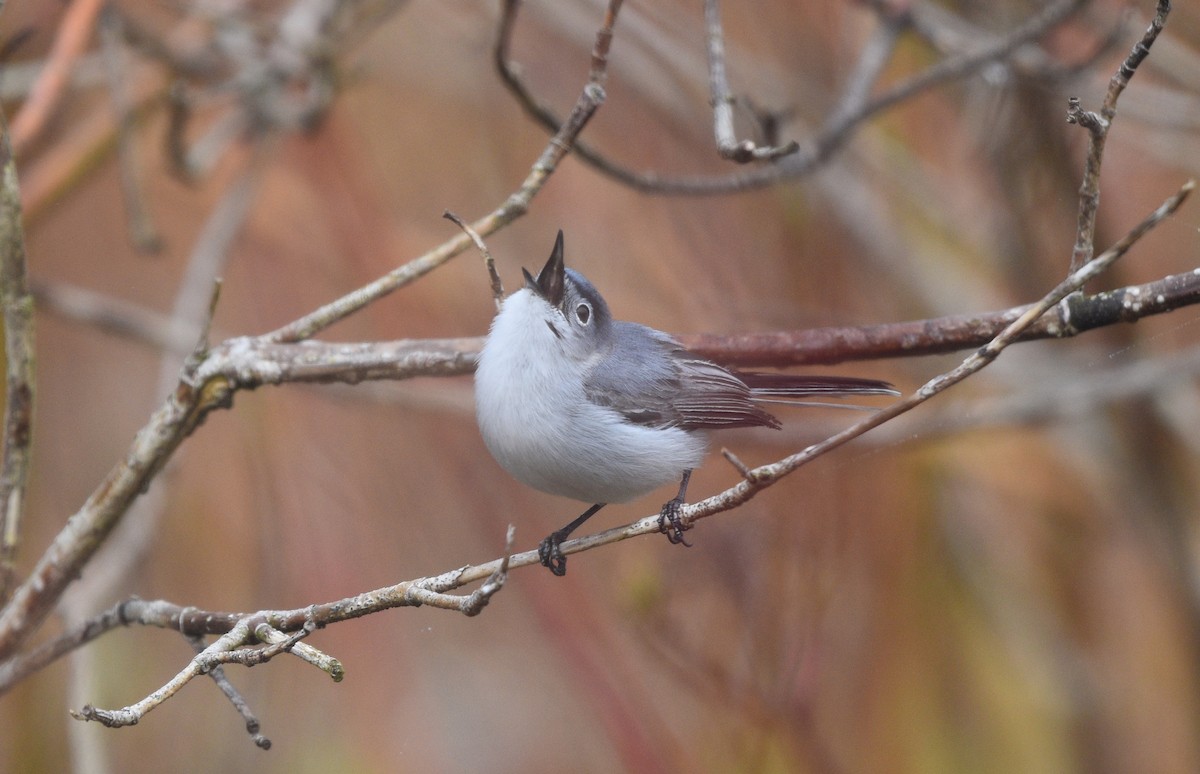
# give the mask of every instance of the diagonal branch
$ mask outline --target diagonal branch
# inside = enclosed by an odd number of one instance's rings
[[[1145,234],[1178,209],[1195,187],[1194,181],[1188,181],[1185,185],[1112,247],[1070,275],[984,346],[970,355],[957,367],[932,379],[915,392],[872,414],[848,428],[822,441],[777,462],[748,470],[737,464],[745,479],[733,487],[705,500],[682,507],[681,519],[686,528],[697,520],[736,508],[753,498],[759,491],[772,485],[812,460],[913,409],[990,364],[1043,314],[1115,263]],[[636,535],[660,532],[660,516],[654,515],[624,527],[561,544],[564,554],[622,540]]]
[[[568,118],[557,130],[519,188],[495,210],[472,224],[472,228],[479,236],[488,236],[525,214],[530,202],[574,145],[577,137],[605,99],[604,85],[608,51],[612,36],[612,28],[622,0],[611,0],[604,22],[597,34],[589,79]],[[467,233],[460,233],[433,250],[399,267],[373,282],[267,335],[263,339],[275,342],[297,342],[308,338],[367,305],[416,280],[462,252],[473,243]]]
[[[468,566],[437,575],[407,581],[340,600],[289,610],[263,611],[251,614],[200,610],[163,601],[127,600],[32,650],[0,665],[0,695],[21,679],[116,627],[137,624],[179,631],[186,636],[221,635],[207,650],[229,652],[251,643],[255,632],[275,630],[271,638],[321,627],[395,608],[426,604],[474,615],[503,584],[510,569],[541,563],[536,550],[511,554],[513,530],[509,528],[505,556],[489,562]],[[815,458],[916,407],[987,366],[1043,315],[1076,289],[1113,265],[1146,233],[1177,210],[1196,185],[1189,181],[1119,242],[1068,277],[954,369],[935,377],[915,392],[821,442],[771,464],[750,469],[727,452],[726,456],[745,479],[723,492],[684,507],[681,516],[687,524],[734,509]],[[643,535],[660,533],[658,513],[622,526],[562,543],[564,553],[577,553]],[[116,712],[84,708],[80,716],[120,725],[141,716],[166,698],[157,692],[140,703]],[[193,663],[162,688],[172,694],[200,673]],[[475,593],[460,597],[449,593],[482,579],[486,581]],[[221,663],[249,663],[258,657],[220,656]],[[332,666],[327,670],[337,680],[340,673]]]
[[[43,131],[67,90],[73,66],[84,50],[95,27],[99,13],[105,4],[102,0],[81,0],[68,5],[43,70],[39,75],[21,109],[13,119],[11,145],[19,152],[29,147]]]
[[[116,710],[107,710],[88,705],[71,714],[78,719],[97,721],[108,727],[132,726],[198,676],[211,673],[228,664],[255,666],[284,653],[290,653],[327,673],[337,683],[345,676],[342,663],[300,640],[329,624],[397,607],[426,605],[460,612],[469,617],[478,615],[507,580],[514,529],[511,525],[507,532],[505,557],[499,560],[482,585],[472,593],[459,596],[446,592],[461,585],[462,571],[406,582],[326,605],[315,605],[292,611],[262,611],[249,615],[203,613],[192,608],[180,609],[168,603],[131,600],[121,605],[123,623],[143,622],[136,617],[141,610],[149,614],[144,623],[177,627],[189,640],[211,632],[216,621],[230,626],[212,644],[200,649],[190,663],[168,682],[135,704]],[[205,632],[189,630],[187,622],[203,620]],[[261,747],[256,728],[257,723],[250,715],[256,729],[250,732]],[[246,716],[238,696],[233,704]],[[232,687],[221,687],[233,701]],[[8,685],[0,681],[0,693]],[[223,673],[218,684],[225,680]]]
[[[177,386],[136,436],[128,453],[59,532],[0,614],[0,661],[12,655],[50,613],[68,586],[76,579],[125,514],[133,500],[140,495],[186,437],[204,420],[210,410],[228,406],[238,385],[237,379],[203,368],[207,360],[189,359],[182,369]],[[590,74],[569,120],[544,149],[524,182],[498,209],[473,225],[479,234],[488,234],[525,212],[531,199],[539,192],[603,100],[604,65],[620,0],[612,0],[597,38]],[[285,327],[258,339],[265,342],[295,342],[309,337],[438,266],[471,243],[467,236],[461,233],[441,247]]]

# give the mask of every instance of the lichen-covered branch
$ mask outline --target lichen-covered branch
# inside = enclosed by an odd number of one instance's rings
[[[3,451],[0,460],[0,606],[8,600],[14,577],[14,564],[20,541],[21,522],[31,453],[32,420],[35,392],[33,302],[29,293],[26,275],[26,258],[16,166],[4,117],[0,114],[0,304],[3,316],[6,370],[5,397],[3,420]]]

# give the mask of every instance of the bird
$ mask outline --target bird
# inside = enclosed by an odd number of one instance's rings
[[[474,381],[477,423],[486,446],[499,465],[521,483],[543,492],[592,504],[582,514],[540,542],[538,552],[541,564],[560,577],[567,571],[561,543],[606,504],[627,502],[678,480],[679,491],[660,511],[660,529],[672,543],[688,546],[679,516],[692,472],[707,455],[709,431],[745,427],[781,428],[781,422],[760,405],[765,402],[794,402],[803,396],[898,395],[889,383],[872,379],[733,371],[688,351],[672,335],[635,322],[614,320],[602,295],[581,273],[565,266],[563,232],[559,230],[552,252],[536,278],[523,268],[524,286],[503,299],[478,357]]]

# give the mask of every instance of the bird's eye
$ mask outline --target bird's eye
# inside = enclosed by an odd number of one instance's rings
[[[578,320],[581,324],[586,325],[589,323],[591,315],[591,309],[589,305],[585,303],[581,303],[576,308],[575,312]]]

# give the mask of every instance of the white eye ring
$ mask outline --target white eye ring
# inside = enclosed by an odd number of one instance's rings
[[[591,317],[591,307],[586,303],[580,303],[575,310],[576,317],[581,324],[585,326],[589,324]]]

